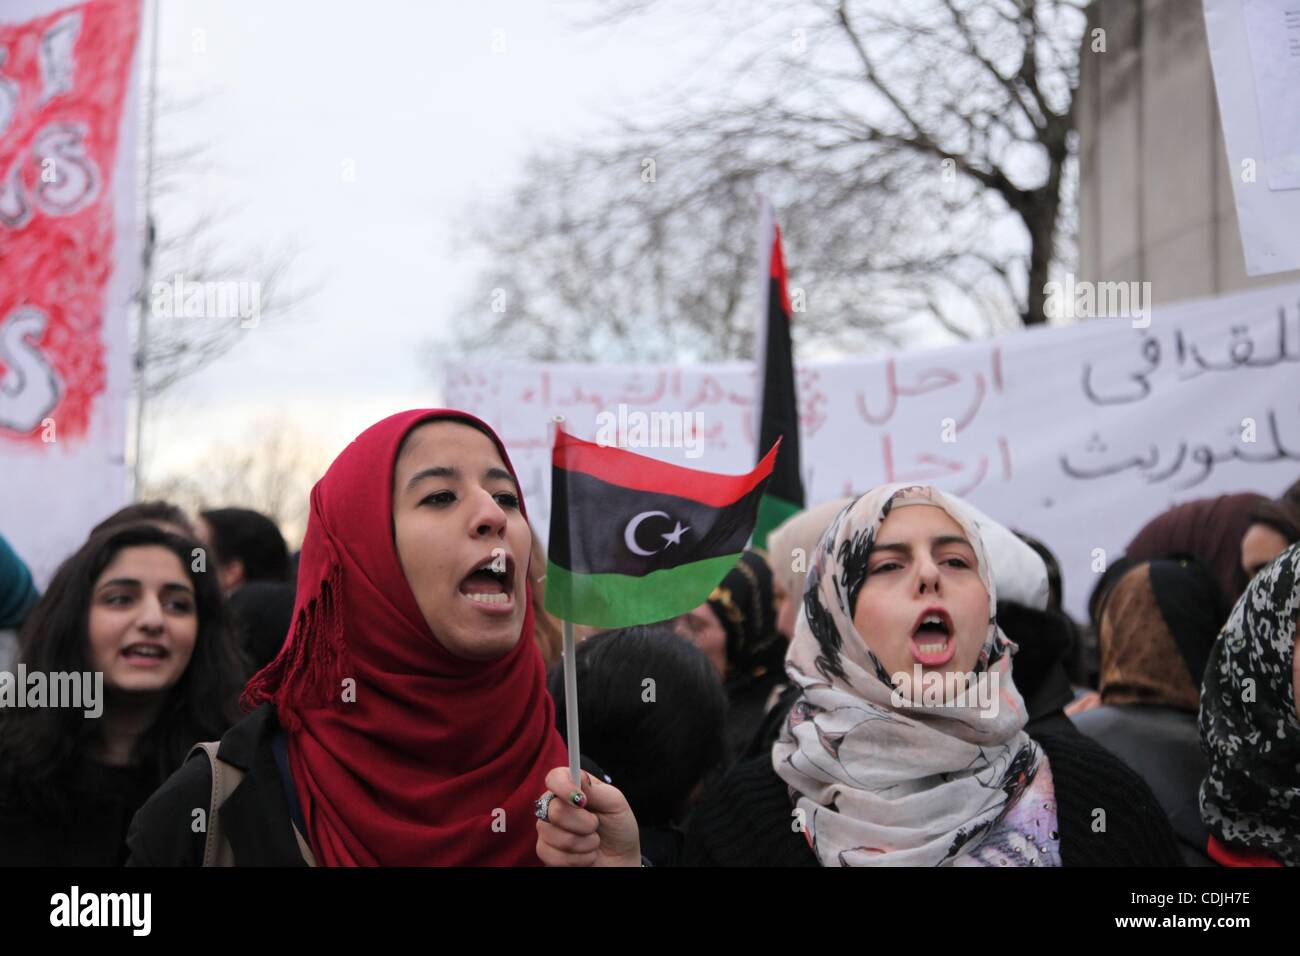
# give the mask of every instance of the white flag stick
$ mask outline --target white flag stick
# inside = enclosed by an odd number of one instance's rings
[[[581,774],[576,672],[576,657],[573,625],[572,621],[564,620],[562,624],[563,639],[562,654],[566,708],[566,735],[569,754],[570,772],[575,789],[580,791]],[[557,431],[565,420],[563,415],[556,415],[551,417],[551,423]],[[551,444],[554,445],[555,431],[551,431]]]
[[[563,620],[563,660],[566,712],[566,732],[569,754],[570,770],[575,788],[580,789],[580,755],[575,646],[573,622]]]

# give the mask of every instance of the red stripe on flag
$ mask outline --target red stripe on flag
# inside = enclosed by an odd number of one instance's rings
[[[553,453],[553,465],[567,470],[582,472],[598,479],[632,490],[669,494],[713,507],[724,507],[739,500],[770,476],[775,462],[780,439],[750,473],[738,475],[726,475],[685,468],[632,453],[623,449],[596,444],[580,439],[558,428]]]
[[[779,225],[774,225],[774,235],[770,268],[770,278],[778,280],[781,298],[785,314],[788,320],[792,316],[793,312],[788,293],[788,277],[782,251],[781,234]]]

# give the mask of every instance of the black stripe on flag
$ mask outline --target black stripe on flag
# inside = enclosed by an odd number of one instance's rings
[[[640,576],[700,560],[743,551],[749,539],[764,483],[733,503],[719,508],[673,495],[623,488],[582,472],[553,468],[552,487],[552,513],[568,515],[568,520],[553,526],[547,554],[552,563],[576,573],[611,573]]]

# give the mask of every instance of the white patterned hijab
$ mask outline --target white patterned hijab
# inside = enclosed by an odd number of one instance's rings
[[[1048,759],[1023,730],[1028,715],[1011,678],[1011,643],[996,624],[996,593],[978,521],[960,500],[928,487],[895,484],[876,487],[841,512],[824,533],[809,570],[802,609],[786,661],[787,673],[802,690],[773,749],[773,768],[788,785],[809,843],[823,865],[1061,865],[1055,802]],[[880,528],[893,508],[925,504],[943,509],[961,528],[972,547],[989,600],[989,628],[974,671],[974,683],[966,693],[905,700],[853,624],[853,608],[867,576],[868,559]]]

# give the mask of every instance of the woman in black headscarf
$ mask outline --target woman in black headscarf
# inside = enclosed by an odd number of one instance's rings
[[[1294,544],[1261,570],[1238,601],[1209,655],[1201,701],[1199,726],[1202,748],[1209,757],[1209,769],[1200,790],[1200,815],[1211,832],[1207,851],[1214,860],[1228,866],[1300,866],[1300,688],[1300,673],[1296,665],[1297,616],[1300,611],[1300,544]]]
[[[1209,653],[1226,613],[1213,577],[1205,566],[1192,560],[1159,560],[1132,565],[1115,583],[1106,602],[1099,630],[1100,660],[1100,706],[1072,716],[1078,728],[1121,758],[1147,782],[1173,825],[1184,858],[1189,865],[1210,865],[1205,852],[1207,833],[1199,815],[1198,789],[1208,767],[1200,749],[1196,715],[1200,704],[1200,687]]]

